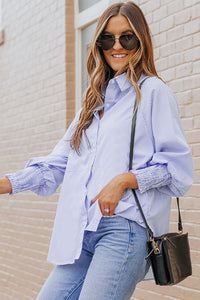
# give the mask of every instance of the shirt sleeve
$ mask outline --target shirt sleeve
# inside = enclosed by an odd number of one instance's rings
[[[134,170],[136,171],[131,170],[131,172],[133,172],[136,177],[139,189],[141,193],[143,193],[150,189],[154,188],[158,188],[171,184],[172,180],[170,173],[168,172],[166,164],[160,165],[162,164],[156,164],[156,165],[148,167],[144,169]]]
[[[143,193],[150,189],[155,188],[161,192],[173,196],[177,197],[185,194],[192,184],[193,182],[193,173],[192,158],[190,150],[185,138],[179,114],[178,104],[172,92],[165,84],[158,80],[158,84],[156,88],[152,90],[151,99],[151,105],[148,112],[144,117],[148,124],[146,124],[150,131],[149,134],[151,135],[153,144],[154,152],[152,157],[147,167],[137,170],[131,170],[135,175],[138,182],[138,186],[141,193]]]
[[[28,190],[32,191],[38,195],[43,196],[47,196],[51,195],[56,192],[58,186],[62,183],[64,176],[69,154],[70,148],[70,140],[76,126],[80,113],[79,111],[64,136],[55,147],[49,155],[40,157],[31,158],[26,165],[25,169],[9,174],[4,175],[10,180],[12,187],[12,191],[11,195],[20,192]]]

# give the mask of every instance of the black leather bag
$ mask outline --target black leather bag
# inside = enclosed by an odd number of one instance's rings
[[[188,233],[168,233],[158,237],[154,238],[148,242],[149,258],[150,259],[156,284],[159,285],[173,285],[178,283],[184,279],[192,274],[192,271],[190,255],[190,249],[188,239]]]
[[[151,229],[148,224],[139,201],[136,193],[133,188],[133,193],[144,222],[149,234],[150,239],[147,243],[148,249],[148,254],[147,259],[149,259],[151,264],[156,284],[159,285],[172,285],[176,284],[192,274],[192,269],[190,255],[190,250],[188,238],[188,233],[183,233],[183,229],[179,204],[179,198],[177,198],[178,214],[178,232],[168,233],[158,237],[154,237],[153,233]],[[135,105],[133,118],[132,123],[131,139],[130,148],[129,170],[133,169],[132,168],[132,164],[134,144],[135,130],[137,111],[137,106]],[[148,77],[146,77],[140,85],[140,89],[142,84]]]

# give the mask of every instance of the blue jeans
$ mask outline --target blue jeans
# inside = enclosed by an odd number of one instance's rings
[[[96,232],[85,231],[81,256],[75,263],[71,264],[56,266],[50,275],[37,298],[37,300],[109,300],[129,300],[137,283],[143,279],[148,269],[148,262],[144,259],[147,255],[147,248],[146,243],[148,239],[148,234],[146,229],[134,222],[116,215],[109,217],[102,217],[100,223]]]

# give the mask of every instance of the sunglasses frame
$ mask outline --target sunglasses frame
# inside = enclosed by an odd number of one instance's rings
[[[121,33],[122,34],[118,37],[120,38],[116,38],[114,34],[109,32],[105,33],[104,32],[100,34],[100,35],[97,40],[97,44],[101,49],[105,51],[109,50],[114,46],[116,39],[118,39],[121,46],[125,49],[130,51],[137,47],[139,44],[139,40],[135,34],[133,33],[135,32],[129,31],[130,32],[132,33],[130,34],[129,34],[125,32]],[[126,47],[124,47],[123,43],[124,42],[120,40],[121,37],[126,36],[131,36],[131,34],[134,38],[134,42],[133,47],[130,48],[130,49]],[[110,36],[110,41],[108,42],[110,42],[112,38],[113,43],[111,47],[107,48],[109,47],[103,47],[103,42],[102,44],[101,37],[104,35]]]

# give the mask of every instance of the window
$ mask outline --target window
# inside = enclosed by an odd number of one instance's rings
[[[82,77],[82,82],[81,93],[83,94],[87,87],[88,83],[88,81],[86,69],[87,51],[92,37],[96,27],[96,22],[82,29],[81,34],[81,49],[82,47],[81,55],[81,59]]]
[[[96,25],[97,19],[108,6],[109,4],[109,0],[75,0],[75,18],[76,40],[76,112],[81,106],[82,99],[85,91],[87,87],[87,77],[86,64],[87,50],[93,35]]]
[[[0,45],[3,44],[4,40],[4,34],[2,24],[2,0],[0,0]]]
[[[83,11],[88,8],[97,3],[98,2],[100,1],[98,0],[79,0],[79,12]]]

